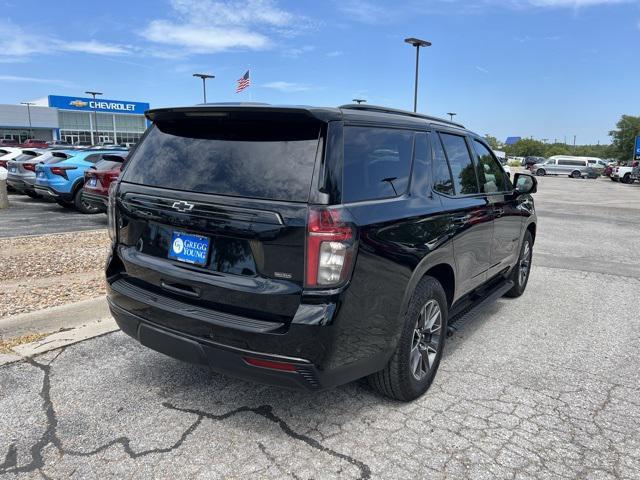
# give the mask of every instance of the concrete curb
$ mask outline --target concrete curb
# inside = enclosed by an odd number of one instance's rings
[[[12,338],[35,333],[49,333],[46,337],[34,342],[22,344],[13,347],[11,353],[0,354],[0,365],[18,362],[26,357],[34,356],[80,342],[118,330],[118,326],[110,314],[105,297],[92,299],[24,314],[17,315],[0,319],[0,336],[7,338]]]
[[[56,331],[61,329],[76,328],[88,323],[93,323],[98,320],[111,318],[105,297],[91,299],[22,314],[0,318],[0,337],[11,338],[34,333],[44,333]]]

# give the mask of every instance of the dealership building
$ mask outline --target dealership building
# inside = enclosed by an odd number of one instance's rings
[[[129,144],[136,143],[149,125],[143,113],[150,108],[149,103],[120,100],[50,95],[43,98],[17,105],[8,105],[0,104],[0,138],[13,139],[22,142],[28,138],[35,138],[49,141],[54,140],[62,140],[70,143],[87,145],[100,143]]]

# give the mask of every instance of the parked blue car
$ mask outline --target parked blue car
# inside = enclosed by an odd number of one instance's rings
[[[36,166],[36,177],[35,188],[38,193],[51,197],[60,205],[66,208],[75,208],[83,213],[98,213],[98,209],[90,204],[84,202],[82,193],[84,184],[84,172],[101,160],[104,155],[115,154],[122,155],[122,150],[69,150],[64,152],[72,156],[64,161],[56,163]]]

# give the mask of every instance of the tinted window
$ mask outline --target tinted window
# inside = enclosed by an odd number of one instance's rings
[[[465,138],[457,135],[447,134],[441,134],[444,149],[449,162],[453,179],[456,194],[470,194],[479,193],[475,169],[466,144]]]
[[[244,119],[232,120],[224,118],[191,117],[157,122],[130,158],[123,179],[129,182],[178,190],[267,199],[301,201],[308,200],[320,132],[318,123],[296,123],[266,119],[256,123]]]
[[[476,154],[477,152],[479,176],[482,192],[487,193],[501,192],[505,191],[505,173],[502,166],[496,161],[487,147],[483,144],[477,141],[473,141]]]
[[[558,165],[573,166],[585,166],[585,162],[584,161],[576,160],[558,160]]]
[[[438,192],[450,195],[454,195],[453,183],[450,171],[442,145],[438,135],[433,135],[433,168],[434,190]]]
[[[86,157],[85,157],[84,161],[91,163],[95,163],[99,161],[102,157],[102,155],[100,154],[93,154]]]
[[[410,173],[414,134],[410,131],[379,128],[359,127],[345,127],[344,132],[344,169],[343,202],[351,202],[399,196],[406,192]]]

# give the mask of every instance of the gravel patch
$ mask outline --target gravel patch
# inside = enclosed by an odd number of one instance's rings
[[[103,274],[104,264],[109,244],[109,240],[106,230],[96,231],[0,239],[0,318],[7,316],[34,311],[86,299],[99,297],[105,294]]]

